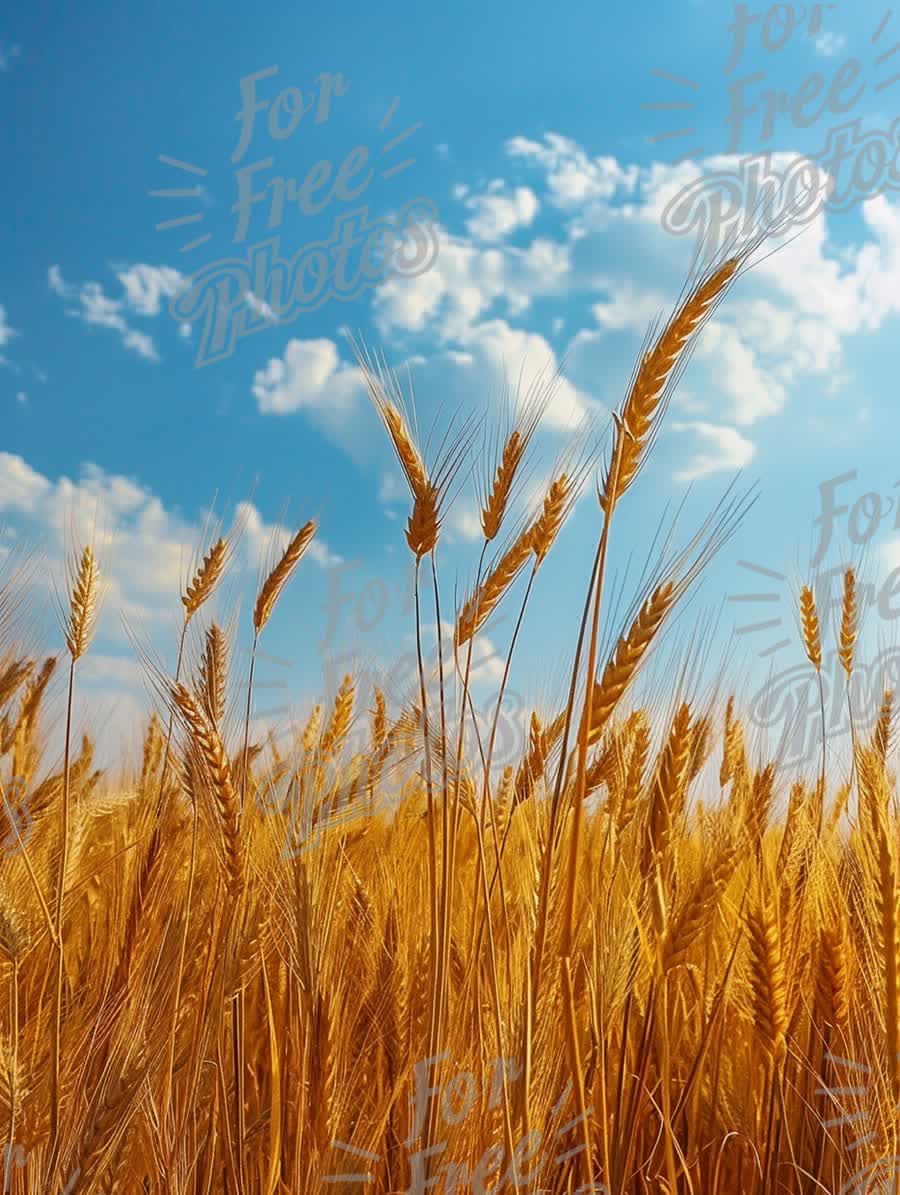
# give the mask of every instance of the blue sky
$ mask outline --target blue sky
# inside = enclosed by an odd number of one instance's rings
[[[37,540],[55,570],[72,533],[99,519],[110,582],[97,642],[83,679],[109,746],[130,742],[146,699],[121,616],[171,664],[180,584],[212,503],[229,526],[237,506],[246,523],[235,582],[223,593],[223,617],[243,598],[237,624],[244,645],[257,571],[285,528],[316,514],[321,534],[266,631],[263,648],[291,665],[268,662],[256,708],[286,704],[299,716],[318,692],[333,690],[348,658],[381,665],[411,649],[404,490],[344,335],[347,328],[411,375],[421,427],[468,403],[495,417],[504,374],[527,381],[565,360],[565,375],[536,444],[535,488],[570,444],[578,417],[593,415],[601,432],[621,398],[650,322],[674,304],[691,264],[694,242],[661,226],[666,202],[682,188],[768,149],[783,163],[820,152],[832,130],[858,117],[863,131],[890,133],[900,90],[885,84],[899,68],[900,20],[869,1],[795,8],[796,28],[752,5],[743,57],[729,74],[735,6],[706,2],[607,7],[589,3],[457,5],[447,13],[401,0],[388,17],[355,4],[300,9],[275,1],[260,18],[243,6],[92,4],[86,11],[35,4],[7,11],[0,26],[0,157],[6,166],[0,294],[0,401],[4,409],[0,502],[7,543]],[[896,498],[896,349],[900,300],[900,197],[885,184],[844,212],[823,211],[787,246],[742,277],[706,330],[670,407],[652,459],[616,515],[612,569],[626,609],[661,518],[688,496],[679,540],[683,543],[741,470],[741,485],[759,484],[759,501],[706,575],[692,611],[721,611],[714,666],[735,627],[778,618],[793,636],[792,587],[809,578],[821,482],[857,470],[836,493],[849,506],[869,492]],[[193,275],[276,235],[285,259],[330,236],[338,219],[365,205],[369,221],[392,218],[416,198],[434,205],[436,255],[425,273],[385,281],[279,323],[263,314],[227,357],[197,367],[202,327],[172,316],[168,302]],[[512,682],[522,706],[553,704],[560,693],[600,519],[589,489],[539,579]],[[286,197],[281,225],[267,228],[267,203],[253,205],[245,238],[236,243],[237,169],[272,158],[255,183],[304,178],[317,161],[333,163],[321,212],[304,212]],[[796,96],[810,76],[821,74],[821,95],[852,58],[862,63],[852,106],[799,123],[787,102],[766,139],[761,118],[767,88]],[[441,550],[445,616],[476,569],[471,485],[447,515]],[[900,561],[895,507],[854,546],[839,519],[830,562],[867,550],[867,569],[880,584]],[[734,638],[737,678],[752,694],[755,678],[800,662],[794,645],[762,660],[757,654],[782,633],[758,631]],[[375,169],[364,194],[346,203],[332,184],[350,152],[362,145]],[[739,145],[728,160],[730,84],[756,71]],[[283,89],[299,89],[305,111],[289,137],[272,137],[269,116]],[[481,684],[489,695],[512,619],[489,624]],[[262,109],[238,163],[243,81],[254,74]],[[54,646],[59,633],[36,588],[35,614]],[[873,615],[878,639],[893,641],[890,603]],[[727,595],[776,593],[772,602],[725,603]],[[198,187],[199,195],[165,199],[150,192]],[[283,132],[291,119],[292,91],[276,113]],[[739,561],[754,562],[788,579],[751,574]],[[694,132],[660,142],[653,137],[682,126]],[[327,119],[322,104],[323,75],[332,80]],[[675,101],[693,105],[676,111],[644,106]],[[192,223],[161,229],[156,225],[190,214]],[[399,698],[409,677],[387,678]]]

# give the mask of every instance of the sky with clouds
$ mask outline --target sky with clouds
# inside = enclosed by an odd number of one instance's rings
[[[846,202],[819,207],[739,279],[706,327],[684,372],[647,465],[616,514],[607,634],[618,631],[662,534],[678,516],[674,544],[686,542],[733,482],[758,494],[741,527],[709,567],[687,618],[710,618],[713,667],[729,649],[741,683],[798,664],[792,594],[812,573],[823,482],[839,511],[825,564],[861,557],[873,586],[870,613],[879,642],[892,642],[900,600],[877,599],[899,563],[896,364],[900,309],[900,175],[894,171],[900,20],[878,3],[751,6],[696,0],[615,8],[569,0],[553,5],[460,2],[447,14],[402,0],[386,18],[377,9],[339,3],[302,10],[277,0],[260,17],[243,6],[107,4],[52,11],[40,2],[6,10],[0,22],[0,155],[7,165],[0,293],[0,512],[3,555],[33,543],[56,578],[67,547],[95,529],[108,581],[98,639],[84,671],[85,720],[101,733],[107,750],[135,744],[148,699],[131,639],[150,645],[171,668],[180,619],[179,588],[212,520],[244,528],[219,610],[246,649],[254,584],[289,529],[315,515],[320,534],[265,632],[256,716],[299,717],[351,667],[374,671],[398,701],[412,686],[410,560],[402,535],[408,500],[352,351],[351,336],[397,371],[431,451],[453,413],[479,410],[495,428],[506,384],[513,393],[559,372],[520,499],[526,505],[568,453],[603,440],[649,331],[676,304],[697,252],[695,216],[716,204],[752,207],[753,162],[785,174],[802,155],[826,170],[829,147],[849,142],[840,180],[864,179]],[[523,707],[553,705],[562,691],[600,521],[591,479],[535,588],[511,683]],[[473,478],[463,475],[442,532],[443,624],[477,569],[479,531]],[[496,689],[514,617],[499,614],[479,652],[478,684],[485,699]],[[43,643],[60,643],[50,587],[35,580],[30,610]],[[341,278],[327,257],[345,245]]]

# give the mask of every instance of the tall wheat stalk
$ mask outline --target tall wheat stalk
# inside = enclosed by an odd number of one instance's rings
[[[50,1128],[51,1153],[55,1164],[59,1140],[60,1060],[64,966],[63,910],[69,852],[71,790],[70,786],[71,734],[76,664],[87,651],[95,629],[99,592],[99,568],[92,548],[89,543],[82,550],[77,565],[70,564],[69,581],[69,606],[65,623],[65,640],[70,659],[67,690],[62,799],[60,810],[60,855],[58,865],[55,906],[56,957],[56,994],[52,1042],[51,1097]]]

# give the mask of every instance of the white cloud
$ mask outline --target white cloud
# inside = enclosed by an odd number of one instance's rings
[[[137,314],[145,316],[155,316],[160,313],[162,300],[173,297],[184,283],[184,277],[176,270],[170,267],[156,267],[143,264],[137,264],[129,267],[120,267],[117,271],[117,276],[125,292],[125,301],[128,307]]]
[[[258,298],[252,291],[248,291],[245,296],[245,300],[253,313],[261,316],[271,323],[277,322],[277,318],[271,306],[266,302]],[[186,325],[189,329],[191,325]]]
[[[826,31],[819,34],[815,39],[814,44],[816,52],[823,57],[834,57],[841,53],[847,46],[847,35]]]
[[[526,249],[507,245],[475,245],[465,237],[454,236],[439,228],[440,252],[433,266],[425,274],[409,278],[391,278],[378,288],[375,297],[376,318],[381,334],[388,335],[397,329],[413,332],[433,330],[445,341],[457,339],[488,314],[495,305],[502,304],[510,316],[522,316],[528,312],[534,299],[542,296],[565,294],[571,271],[570,250],[565,244],[538,237]]]
[[[703,422],[672,423],[672,430],[676,432],[690,432],[699,437],[700,445],[689,458],[687,464],[673,475],[676,482],[688,482],[720,472],[734,472],[743,468],[750,463],[755,453],[755,445],[732,428]]]
[[[33,579],[28,605],[35,616],[42,610],[58,641],[59,629],[50,619],[52,594],[65,594],[63,562],[73,546],[92,541],[101,566],[102,594],[96,639],[79,667],[79,686],[85,685],[84,698],[78,704],[78,721],[98,737],[98,754],[117,762],[138,743],[141,726],[150,709],[143,673],[123,632],[122,617],[142,640],[149,637],[153,652],[173,653],[181,607],[179,595],[196,563],[195,553],[209,527],[204,511],[193,522],[166,508],[158,497],[137,481],[86,464],[77,480],[45,477],[20,456],[0,452],[0,518],[7,542],[41,543],[45,564]],[[229,527],[243,520],[243,529],[222,595],[226,612],[232,609],[236,585],[254,595],[261,564],[284,546],[291,531],[277,524],[267,524],[253,505],[240,504]],[[310,566],[326,568],[342,560],[318,534],[308,549]]]
[[[497,388],[507,374],[511,378],[535,376],[543,369],[547,377],[553,376],[558,368],[557,356],[552,347],[542,335],[513,327],[506,321],[495,319],[477,325],[460,338],[469,356],[469,365],[460,365],[460,372],[473,380],[480,379],[478,385]],[[587,414],[601,412],[603,408],[592,396],[581,390],[565,377],[561,377],[556,384],[544,417],[544,425],[559,431],[572,431]]]
[[[467,222],[467,229],[472,236],[479,240],[492,242],[502,240],[518,229],[529,226],[533,221],[539,209],[538,199],[530,188],[522,186],[509,190],[501,180],[495,180],[489,185],[487,193],[465,197],[466,208],[474,213]]]
[[[627,280],[617,284],[609,299],[592,305],[592,313],[603,328],[612,331],[632,330],[643,333],[654,320],[671,308],[671,298],[667,299],[662,293],[650,290],[643,290]]]
[[[8,323],[6,311],[4,306],[0,304],[0,347],[2,347],[18,334]]]
[[[786,389],[760,364],[759,355],[734,326],[713,320],[704,329],[697,346],[696,358],[708,363],[710,376],[715,379],[719,394],[730,402],[732,416],[740,426],[749,426],[760,418],[779,413],[786,401]]]
[[[393,504],[405,501],[409,498],[409,488],[398,472],[394,471],[383,473],[379,481],[378,500],[382,505]]]
[[[606,156],[591,157],[572,140],[554,133],[548,133],[541,143],[520,136],[514,137],[506,143],[506,151],[510,157],[524,159],[541,166],[545,171],[552,202],[558,207],[569,210],[586,207],[595,201],[609,201],[620,192],[632,193],[639,177],[639,167],[633,166],[624,168],[613,158]]]
[[[6,72],[14,61],[21,56],[21,47],[17,44],[8,44],[0,39],[0,72]]]
[[[328,339],[302,340],[294,338],[288,342],[283,357],[272,359],[254,375],[252,390],[261,414],[286,415],[302,409],[317,411],[323,418],[340,423],[366,393],[360,370],[341,361],[336,344]]]
[[[604,385],[603,396],[618,391],[606,359],[620,350],[623,371],[656,319],[668,317],[681,288],[689,241],[666,234],[659,221],[668,200],[702,177],[703,168],[734,169],[738,159],[719,156],[701,165],[635,167],[589,154],[573,140],[551,133],[539,141],[514,136],[506,145],[509,161],[541,175],[542,186],[532,188],[494,180],[479,195],[461,183],[454,192],[471,212],[467,233],[457,236],[440,229],[441,251],[431,270],[416,278],[392,278],[377,289],[373,303],[378,332],[403,344],[405,334],[428,338],[405,363],[415,366],[417,392],[437,396],[449,409],[486,394],[525,364],[526,371],[557,366],[557,357],[546,339],[526,326],[539,299],[586,297],[595,323],[578,331],[577,314],[568,315],[567,374],[548,413],[547,426],[568,429],[587,411],[602,410],[587,386]],[[900,311],[900,207],[879,196],[860,208],[867,238],[836,253],[829,241],[826,214],[820,213],[797,237],[757,263],[703,330],[690,361],[686,392],[675,400],[685,416],[708,421],[702,426],[748,428],[783,411],[796,388],[814,380],[823,400],[846,383],[843,348],[848,336],[875,330]],[[306,410],[343,444],[366,391],[354,365],[344,363],[334,341],[293,341],[253,377],[253,393],[261,413],[278,414]],[[541,203],[550,203],[562,216],[561,233],[514,246],[502,239],[514,228],[524,229]],[[733,429],[715,449],[736,459],[746,456],[748,441]],[[772,167],[781,171],[795,159],[786,151],[772,156]],[[559,315],[551,322],[556,334],[562,326]]]
[[[158,362],[160,358],[152,338],[146,333],[132,327],[125,316],[133,314],[146,318],[159,316],[162,308],[162,300],[175,294],[183,281],[182,275],[172,268],[137,264],[118,268],[115,272],[123,293],[117,300],[106,295],[100,283],[90,280],[79,287],[65,282],[59,265],[52,265],[48,270],[48,286],[53,292],[73,305],[66,308],[66,314],[87,324],[107,328],[118,333],[124,346],[146,360]]]
[[[461,539],[467,542],[476,542],[482,538],[483,532],[479,513],[473,503],[460,499],[454,503],[446,521],[449,525],[449,530],[452,537]]]
[[[91,463],[83,466],[77,482],[63,476],[54,482],[37,471],[20,456],[0,452],[0,518],[6,516],[31,539],[41,537],[51,566],[58,568],[73,540],[93,541],[110,585],[104,605],[108,628],[115,631],[120,613],[134,622],[156,622],[169,619],[185,583],[192,555],[202,537],[202,526],[165,509],[160,499],[138,481],[108,472]],[[263,547],[280,546],[290,532],[276,524],[266,525],[259,511],[250,503],[241,503],[235,513],[235,521],[245,523],[235,568],[258,568]],[[319,535],[310,550],[310,557],[325,568],[339,560]]]
[[[783,410],[795,385],[817,378],[823,395],[834,393],[846,382],[842,358],[847,337],[877,330],[900,312],[900,206],[880,195],[862,204],[859,210],[869,237],[836,252],[830,241],[827,212],[820,212],[801,229],[789,228],[774,252],[764,254],[703,332],[690,370],[703,370],[709,382],[727,403],[725,415],[744,427]],[[582,352],[606,332],[633,331],[643,336],[654,317],[669,314],[677,281],[667,297],[655,280],[642,278],[650,261],[663,268],[684,258],[677,238],[665,235],[659,222],[668,200],[701,177],[701,167],[687,162],[678,167],[655,166],[642,174],[634,193],[639,202],[601,204],[602,218],[586,222],[578,213],[569,229],[579,231],[578,251],[572,250],[572,288],[603,288],[609,297],[591,307],[601,332],[585,328],[572,338],[570,352]],[[583,265],[590,247],[606,264],[610,231],[624,246],[628,269],[615,276],[598,270],[586,280]],[[733,157],[717,157],[703,164],[706,169],[735,171],[740,163]],[[783,171],[795,161],[795,154],[781,153],[772,156],[772,168]],[[536,162],[555,161],[554,154],[534,152]]]

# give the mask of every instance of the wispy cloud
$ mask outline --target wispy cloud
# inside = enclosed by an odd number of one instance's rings
[[[4,306],[0,304],[0,350],[15,337],[18,333],[8,322],[6,311]],[[0,364],[7,364],[5,357],[0,352]]]
[[[0,38],[0,72],[6,72],[11,66],[21,55],[21,47],[17,44],[9,44]]]
[[[692,432],[700,441],[699,447],[689,457],[686,464],[673,475],[676,482],[689,482],[721,472],[735,472],[747,466],[755,455],[755,445],[742,436],[736,429],[704,422],[673,423],[673,432]]]
[[[116,276],[122,290],[122,296],[116,299],[108,296],[100,283],[92,280],[77,286],[66,282],[58,265],[50,266],[47,277],[50,290],[71,304],[66,310],[66,314],[89,325],[105,327],[118,333],[124,347],[146,360],[157,362],[161,359],[150,335],[131,326],[125,316],[133,314],[147,319],[160,315],[163,300],[174,295],[183,283],[183,277],[176,269],[139,264],[117,267]]]
[[[823,57],[831,58],[841,53],[846,47],[848,38],[843,34],[826,31],[821,33],[815,38],[814,45],[816,53]]]

